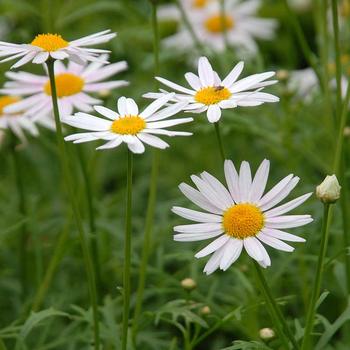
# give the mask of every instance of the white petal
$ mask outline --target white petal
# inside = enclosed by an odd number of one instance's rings
[[[222,230],[222,224],[220,223],[202,223],[198,224],[194,224],[180,225],[174,227],[174,231],[176,232],[183,233],[206,233],[215,231]]]
[[[104,116],[108,118],[108,119],[115,120],[119,118],[119,114],[118,113],[113,111],[110,109],[103,106],[94,106],[94,109],[99,113]]]
[[[187,233],[175,234],[174,237],[173,237],[175,241],[188,242],[205,240],[208,239],[213,238],[222,234],[224,232],[221,230],[217,230],[219,231],[214,231],[206,233]]]
[[[181,207],[174,206],[172,209],[173,212],[178,215],[189,220],[191,220],[197,222],[206,223],[204,222],[211,223],[218,223],[222,222],[222,218],[221,216],[208,213],[201,212],[194,210]]]
[[[224,165],[224,170],[226,182],[230,193],[233,199],[236,203],[240,202],[239,182],[239,178],[236,170],[232,161],[230,160],[225,160]]]
[[[136,137],[134,137],[134,141],[132,143],[130,142],[128,143],[128,147],[130,150],[131,151],[136,154],[140,154],[144,152],[145,150],[145,148],[142,142]]]
[[[106,131],[110,130],[111,122],[85,113],[78,112],[73,116],[67,116],[63,118],[62,119],[62,123],[63,122],[74,127],[75,127],[87,130],[96,131]]]
[[[237,79],[241,73],[244,67],[244,62],[242,61],[236,65],[222,82],[222,85],[228,88],[230,88],[232,85]]]
[[[127,98],[126,103],[127,114],[130,115],[137,116],[139,113],[138,107],[134,100],[130,98]]]
[[[123,96],[119,98],[117,102],[118,113],[122,116],[124,116],[128,114],[127,111],[127,107],[126,105],[127,101],[126,97]]]
[[[219,267],[221,259],[223,255],[224,251],[224,247],[222,247],[216,251],[211,257],[208,261],[206,265],[205,264],[204,272],[208,275],[212,273]]]
[[[262,231],[264,234],[281,240],[295,242],[304,242],[307,241],[303,238],[286,232],[275,229],[273,229],[263,228]]]
[[[185,77],[190,86],[195,90],[200,90],[202,87],[201,83],[198,77],[194,74],[190,72],[185,74]]]
[[[170,100],[174,97],[175,94],[173,93],[169,94],[167,94],[157,99],[144,109],[140,114],[140,116],[146,119],[151,116],[151,115],[157,111],[162,107]]]
[[[223,246],[230,238],[228,235],[224,234],[216,239],[204,248],[197,253],[195,255],[196,258],[201,258],[213,253],[214,252]]]
[[[208,106],[207,115],[208,120],[210,123],[214,123],[219,121],[221,117],[221,110],[219,106],[219,105],[216,104]]]
[[[49,56],[49,52],[41,52],[37,54],[34,58],[32,62],[36,64],[40,64],[45,62],[47,60]]]
[[[190,200],[195,204],[201,208],[208,211],[209,212],[221,215],[222,214],[222,210],[221,210],[217,207],[209,202],[204,196],[204,195],[197,190],[190,186],[184,183],[183,183],[179,185],[179,187],[180,191]]]
[[[240,201],[243,202],[249,202],[249,194],[251,189],[252,181],[251,172],[249,164],[247,161],[243,161],[241,164],[239,175],[239,183]]]
[[[149,145],[160,149],[164,149],[170,146],[169,145],[169,144],[159,138],[159,137],[145,133],[139,133],[137,137],[142,141]]]
[[[197,92],[196,91],[185,88],[166,79],[160,77],[156,77],[157,80],[167,86],[175,90],[186,94],[193,95]]]
[[[254,260],[258,261],[262,261],[263,259],[263,254],[261,251],[260,247],[257,242],[258,242],[256,238],[254,237],[247,237],[249,238],[245,238],[243,241],[244,246],[249,256],[253,258]]]
[[[118,146],[122,143],[122,138],[117,136],[115,139],[109,141],[103,145],[95,149],[99,150],[104,149],[109,149],[114,148]]]
[[[276,216],[281,215],[295,208],[307,200],[312,194],[313,193],[308,193],[286,203],[282,205],[268,211],[264,212],[265,217],[269,218],[272,217]]]
[[[211,65],[206,57],[201,57],[199,58],[198,67],[198,72],[199,78],[203,87],[209,86],[213,86],[214,84],[214,73]]]
[[[241,253],[243,246],[243,240],[236,239],[230,238],[229,242],[226,243],[224,253],[220,263],[220,269],[224,270],[225,271],[238,259]]]
[[[268,228],[277,228],[275,229],[291,228],[296,227],[303,226],[313,221],[312,217],[309,216],[311,215],[286,215],[284,216],[280,216],[271,218],[267,218],[265,221],[265,227]]]
[[[294,247],[291,246],[283,242],[276,238],[272,237],[269,236],[262,233],[258,233],[256,237],[261,241],[266,244],[276,249],[283,251],[290,252],[294,251]]]
[[[252,202],[257,202],[255,201],[261,200],[260,199],[264,192],[268,178],[270,163],[269,161],[265,159],[261,164],[258,169],[256,173],[253,181],[252,184],[249,197]]]

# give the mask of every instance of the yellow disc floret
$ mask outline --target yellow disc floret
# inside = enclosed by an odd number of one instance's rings
[[[123,117],[116,120],[112,123],[111,130],[112,132],[123,135],[136,135],[146,127],[146,123],[144,119],[137,115],[135,116],[131,115],[127,115]]]
[[[232,29],[234,26],[234,21],[232,17],[228,15],[222,16],[221,14],[217,14],[208,18],[204,23],[206,29],[210,32],[215,34],[224,32],[225,30]]]
[[[222,223],[226,234],[235,238],[239,239],[243,239],[248,237],[255,236],[263,228],[264,222],[264,216],[260,209],[252,204],[246,203],[242,203],[233,206],[226,210],[223,215],[223,219]]]
[[[61,35],[48,33],[48,34],[38,34],[30,44],[41,48],[45,51],[50,52],[56,51],[63,48],[67,47],[70,43],[63,39]]]
[[[84,86],[84,80],[80,77],[76,75],[69,73],[63,73],[55,76],[55,79],[57,95],[60,98],[77,94],[77,93],[81,92]],[[50,81],[49,81],[44,85],[44,90],[47,95],[51,95],[51,88]]]
[[[202,8],[206,6],[208,2],[208,0],[193,0],[192,5],[194,6],[192,7],[198,8]]]
[[[202,89],[198,91],[197,92],[194,97],[197,102],[202,103],[206,105],[210,105],[215,104],[223,100],[226,100],[230,98],[231,94],[231,93],[228,89],[224,87],[219,86],[217,87],[207,87]]]
[[[4,111],[3,111],[6,106],[10,105],[19,101],[20,99],[19,97],[13,96],[1,96],[0,99],[0,116],[3,115]]]

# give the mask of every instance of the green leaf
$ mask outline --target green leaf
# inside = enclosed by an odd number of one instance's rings
[[[268,347],[268,346],[261,342],[255,341],[250,342],[238,340],[239,341],[234,341],[232,346],[221,350],[252,350],[254,349],[259,350],[272,350],[272,348]]]

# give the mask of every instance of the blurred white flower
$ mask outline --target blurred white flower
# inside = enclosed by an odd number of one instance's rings
[[[0,96],[0,129],[4,130],[8,129],[12,132],[24,143],[26,143],[26,139],[25,134],[26,132],[33,136],[38,136],[39,132],[37,128],[35,123],[36,123],[50,129],[54,130],[54,125],[51,119],[46,117],[34,121],[34,119],[24,114],[24,111],[19,111],[15,113],[8,113],[4,111],[6,107],[18,102],[20,98],[16,96]]]
[[[118,73],[127,69],[127,63],[123,61],[107,65],[101,62],[94,62],[84,65],[80,65],[70,61],[67,66],[60,61],[55,61],[55,78],[59,109],[61,117],[72,114],[74,109],[85,112],[89,112],[93,110],[92,105],[102,103],[101,100],[91,97],[89,93],[97,93],[105,89],[112,89],[127,85],[128,81],[119,80],[105,81],[105,80]],[[6,112],[13,113],[25,109],[27,114],[32,115],[35,119],[40,118],[45,115],[53,116],[53,112],[50,81],[48,75],[37,75],[25,72],[7,72],[6,77],[13,80],[5,83],[4,88],[0,90],[1,93],[27,97],[17,103],[6,108]],[[108,55],[102,55],[101,61],[108,59]]]
[[[259,335],[261,339],[265,340],[269,340],[275,337],[275,333],[273,329],[269,328],[263,328],[259,330]]]
[[[196,184],[196,189],[182,182],[179,187],[182,193],[195,204],[207,212],[202,212],[175,206],[171,210],[178,215],[198,223],[178,226],[174,227],[174,231],[179,233],[174,235],[174,240],[183,242],[200,241],[220,236],[197,253],[194,257],[201,258],[213,253],[203,270],[209,275],[218,269],[226,270],[238,259],[244,247],[250,257],[257,261],[263,268],[271,265],[270,257],[261,242],[279,250],[290,252],[295,249],[282,241],[304,242],[304,239],[280,230],[288,228],[303,226],[313,221],[310,215],[283,215],[301,204],[310,197],[311,193],[303,195],[279,206],[274,207],[286,198],[299,182],[299,178],[291,174],[284,178],[268,192],[264,194],[269,172],[269,160],[264,160],[259,167],[253,180],[248,161],[243,161],[238,174],[231,160],[226,160],[224,166],[226,182],[228,189],[218,180],[207,172],[203,172],[200,176],[191,176],[192,181]]]
[[[89,48],[89,46],[108,42],[117,35],[109,30],[106,30],[68,42],[58,34],[52,34],[50,33],[37,35],[30,44],[17,44],[0,41],[0,57],[6,57],[0,61],[0,63],[18,59],[20,59],[10,68],[17,68],[29,62],[40,64],[45,62],[51,57],[52,59],[61,60],[68,58],[73,61],[79,64],[83,64],[87,61],[98,61],[100,53],[105,53],[110,51],[105,50]]]
[[[297,98],[304,99],[305,103],[310,103],[314,94],[318,91],[319,87],[318,80],[316,74],[312,68],[307,68],[290,72],[290,77],[288,81],[288,89],[296,93]]]
[[[250,0],[246,1],[234,0],[225,0],[225,16],[222,16],[220,4],[218,0],[214,1],[199,1],[195,2],[187,1],[187,6],[184,7],[191,25],[198,39],[204,44],[216,50],[221,51],[225,49],[225,44],[224,33],[225,31],[229,44],[239,49],[243,49],[247,52],[253,53],[257,52],[257,45],[254,39],[272,40],[277,24],[277,20],[257,17],[257,12],[261,4],[261,0]],[[185,48],[193,46],[194,44],[185,25],[182,24],[178,33],[164,40],[164,43],[168,46],[173,46]],[[177,13],[175,8],[168,8],[162,16],[168,18],[172,16],[175,20],[180,17]],[[202,6],[194,6],[194,3],[205,4]]]
[[[290,7],[294,10],[298,12],[305,12],[311,9],[312,7],[312,0],[288,0],[288,3]]]
[[[105,118],[96,117],[88,114],[79,112],[72,116],[67,116],[61,119],[63,122],[74,127],[87,130],[90,132],[78,133],[66,137],[65,141],[71,141],[78,143],[100,140],[109,141],[96,149],[108,149],[117,147],[124,142],[133,153],[143,153],[145,150],[144,143],[157,148],[163,149],[170,146],[156,135],[179,136],[188,136],[192,133],[166,130],[165,128],[189,122],[193,120],[192,118],[184,118],[165,120],[182,110],[187,102],[181,102],[162,109],[173,96],[173,94],[169,94],[152,103],[140,113],[137,105],[133,99],[124,97],[118,98],[118,112],[102,106],[94,106],[94,109]]]
[[[213,70],[211,65],[206,57],[201,57],[198,62],[198,76],[190,72],[185,74],[185,78],[192,89],[188,89],[163,78],[155,77],[163,84],[179,92],[175,96],[174,101],[187,101],[188,105],[185,110],[194,113],[201,113],[206,111],[209,122],[213,123],[218,121],[221,117],[221,109],[225,109],[234,108],[238,106],[257,106],[267,102],[278,102],[279,98],[271,94],[265,93],[260,91],[265,87],[276,83],[277,79],[265,81],[275,75],[275,72],[267,72],[253,75],[237,80],[244,67],[244,63],[240,62],[234,67],[224,80],[221,80],[217,73]],[[159,98],[168,92],[163,90],[159,93],[147,93],[143,97],[152,98]]]

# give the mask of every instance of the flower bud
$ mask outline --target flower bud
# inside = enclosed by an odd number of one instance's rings
[[[348,126],[347,125],[344,129],[344,135],[345,137],[349,137],[350,135],[350,127]]]
[[[259,330],[259,335],[261,339],[265,340],[269,340],[275,337],[275,332],[270,328],[263,328]]]
[[[279,80],[283,81],[288,79],[289,75],[289,74],[288,70],[283,69],[276,71],[276,78]]]
[[[98,93],[99,97],[104,98],[106,98],[110,96],[111,94],[111,90],[107,89],[105,89],[98,91]]]
[[[211,312],[211,310],[209,306],[203,306],[200,310],[200,314],[203,315],[209,315]]]
[[[191,291],[197,287],[197,285],[195,281],[193,279],[189,278],[186,278],[181,281],[181,285],[185,290],[190,291]]]
[[[334,203],[339,199],[341,186],[340,186],[338,181],[336,175],[332,175],[330,176],[328,175],[320,185],[316,187],[316,194],[317,198],[321,200],[324,203]]]

